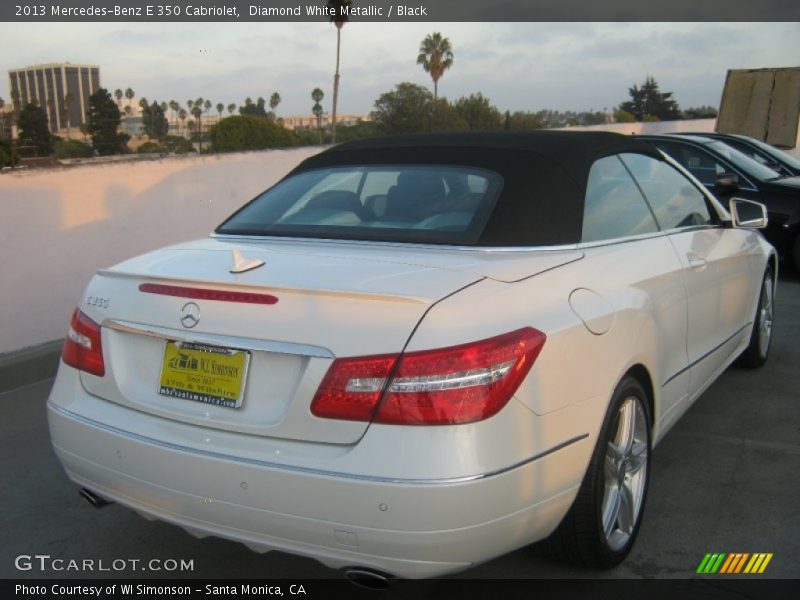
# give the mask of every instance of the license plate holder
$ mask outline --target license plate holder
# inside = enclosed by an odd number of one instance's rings
[[[165,396],[196,401],[223,407],[238,409],[242,405],[250,357],[250,352],[245,350],[229,348],[194,342],[170,341],[166,342],[163,353],[158,393]]]

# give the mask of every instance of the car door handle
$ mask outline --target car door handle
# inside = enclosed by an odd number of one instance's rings
[[[701,269],[706,267],[708,263],[706,259],[699,255],[693,252],[688,252],[686,256],[690,266],[696,269]]]

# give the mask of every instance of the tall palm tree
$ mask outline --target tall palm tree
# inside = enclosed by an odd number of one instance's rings
[[[173,120],[174,122],[177,118],[177,114],[180,109],[180,106],[177,101],[173,100],[169,101],[169,106],[173,113]]]
[[[235,103],[232,103],[228,104],[226,108],[227,108],[229,115],[232,115],[235,109],[236,109],[236,105]]]
[[[336,26],[337,36],[336,59],[336,64],[334,78],[332,108],[332,143],[336,142],[336,125],[338,101],[338,96],[340,76],[340,61],[341,31],[343,27],[348,20],[348,10],[352,4],[351,0],[328,0],[327,7],[331,9],[330,21]]]
[[[118,108],[121,108],[121,101],[123,97],[123,92],[121,89],[117,88],[114,92],[114,96],[117,100]]]
[[[222,118],[222,114],[225,108],[224,104],[220,101],[215,107],[219,115],[219,119],[221,122]]]
[[[209,100],[205,100],[204,104],[204,108],[206,113],[212,108],[212,102]]]
[[[438,82],[446,70],[450,69],[453,64],[453,53],[451,44],[448,38],[444,38],[438,31],[430,34],[421,42],[417,59],[417,64],[422,65],[424,70],[430,74],[434,83],[434,102],[438,101]]]
[[[188,115],[187,111],[185,109],[181,108],[180,108],[178,112],[178,118],[181,120],[183,132],[183,133],[185,137],[185,122]]]
[[[270,108],[273,113],[281,101],[281,97],[278,92],[274,92],[270,97],[269,104]]]
[[[130,104],[135,95],[135,93],[133,89],[129,87],[125,90],[124,95],[125,97],[128,101],[128,106],[130,106]],[[126,112],[127,114],[131,114],[127,111]]]

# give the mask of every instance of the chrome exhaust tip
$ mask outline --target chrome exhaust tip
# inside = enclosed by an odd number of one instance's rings
[[[352,567],[344,570],[344,575],[351,583],[360,588],[372,591],[387,591],[390,587],[392,578],[388,574],[372,569],[364,567]]]
[[[95,508],[100,509],[112,503],[98,496],[91,491],[85,488],[81,488],[79,491],[79,495]]]

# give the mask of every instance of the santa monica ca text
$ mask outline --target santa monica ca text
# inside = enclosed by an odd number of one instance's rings
[[[62,584],[42,585],[34,585],[16,584],[15,589],[15,596],[48,596],[99,597],[112,596],[117,594],[126,595],[191,596],[191,594],[213,596],[227,595],[262,596],[284,596],[284,587],[265,584],[253,585],[248,584],[228,585],[216,585],[208,584],[204,586],[195,588],[190,585],[174,585],[114,584],[102,586],[86,585],[66,585]],[[292,584],[287,587],[290,596],[308,594],[303,585],[297,584]]]

